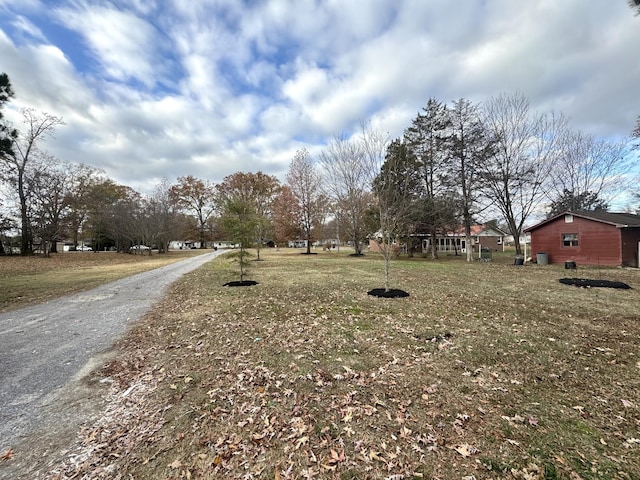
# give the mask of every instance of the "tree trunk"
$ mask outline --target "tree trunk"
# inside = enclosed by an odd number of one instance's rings
[[[387,249],[384,254],[384,269],[385,281],[384,279],[385,292],[390,291],[390,267],[391,245],[387,245],[385,248]]]
[[[437,250],[436,245],[437,237],[437,233],[435,228],[432,228],[431,233],[431,244],[430,246],[432,259],[434,260],[438,258]]]
[[[522,249],[520,243],[520,236],[517,232],[513,234],[515,247],[517,256],[521,256],[522,254]]]
[[[20,196],[21,220],[21,255],[24,256],[30,255],[32,252],[32,242],[31,230],[27,210],[26,200],[23,193],[21,191]]]

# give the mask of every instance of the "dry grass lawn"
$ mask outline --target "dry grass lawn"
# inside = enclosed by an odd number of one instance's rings
[[[154,251],[151,256],[144,254],[135,255],[110,252],[73,252],[53,254],[49,257],[39,256],[24,257],[16,256],[0,256],[0,312],[12,310],[35,303],[39,303],[68,294],[90,289],[102,284],[165,265],[203,252],[199,250],[180,250],[161,255]]]
[[[95,374],[93,378],[114,380],[109,406],[102,419],[84,430],[74,451],[48,474],[50,478],[385,479],[640,479],[640,271],[629,269],[583,269],[569,273],[559,266],[513,265],[507,257],[488,263],[467,264],[459,258],[396,260],[391,268],[395,286],[412,294],[406,299],[384,299],[367,296],[367,290],[382,286],[382,262],[373,255],[357,259],[333,252],[311,256],[270,251],[254,266],[250,278],[261,282],[255,287],[225,288],[221,284],[234,279],[233,266],[223,257],[185,277],[172,292],[121,344],[120,358]],[[557,283],[566,275],[622,281],[634,287],[631,291],[601,288],[582,289]]]

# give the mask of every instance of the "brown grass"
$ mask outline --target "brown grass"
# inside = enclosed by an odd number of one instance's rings
[[[68,294],[86,290],[119,279],[138,273],[156,268],[203,252],[199,250],[179,250],[160,255],[154,251],[151,256],[145,254],[135,255],[110,252],[71,252],[59,254],[53,254],[49,257],[39,256],[26,257],[14,256],[0,256],[0,311],[8,311],[35,303],[39,303]]]
[[[438,478],[579,479],[640,479],[640,283],[637,269],[580,269],[577,276],[626,281],[634,290],[582,289],[557,283],[568,272],[557,266],[512,266],[508,257],[489,263],[467,264],[459,258],[399,260],[393,263],[394,286],[411,292],[408,299],[371,298],[365,292],[382,284],[382,262],[370,256],[358,259],[326,252],[313,257],[269,251],[264,262],[256,262],[251,276],[259,286],[233,289],[220,286],[235,275],[224,257],[184,278],[162,305],[123,342],[121,358],[95,375],[117,380],[106,417],[82,433],[82,441],[68,461],[50,473],[94,477],[117,471],[121,478],[390,479]]]

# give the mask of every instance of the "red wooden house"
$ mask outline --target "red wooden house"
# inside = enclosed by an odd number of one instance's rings
[[[640,254],[640,215],[599,211],[591,212],[566,212],[555,216],[524,230],[531,234],[531,251],[533,255],[543,252],[547,254],[550,263],[560,263],[574,260],[579,265],[628,266],[638,267]]]

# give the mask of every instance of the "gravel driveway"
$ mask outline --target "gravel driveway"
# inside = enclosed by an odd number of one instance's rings
[[[168,286],[182,275],[195,269],[224,252],[214,251],[104,285],[98,288],[38,305],[6,313],[0,314],[0,454],[43,425],[47,419],[47,414],[65,385],[80,378],[93,357],[107,349],[166,292]]]

